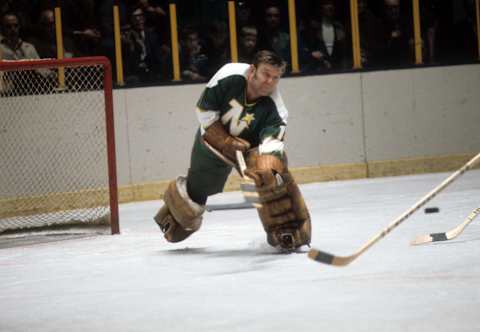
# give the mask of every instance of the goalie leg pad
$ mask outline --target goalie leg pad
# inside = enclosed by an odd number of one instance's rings
[[[311,238],[311,225],[309,213],[298,186],[286,166],[281,160],[271,155],[256,155],[254,168],[246,171],[247,175],[254,179],[261,206],[257,209],[263,226],[267,234],[267,242],[274,247],[280,247],[292,250],[304,245],[309,245]]]
[[[192,201],[188,195],[186,187],[186,179],[183,177],[178,177],[177,179],[170,182],[164,194],[165,205],[162,207],[154,218],[155,222],[157,223],[164,234],[165,239],[170,242],[178,242],[185,239],[200,228],[202,221],[202,215],[205,209],[204,207]]]
[[[309,245],[311,240],[311,223],[309,213],[297,184],[293,180],[293,178],[283,185],[287,188],[287,194],[281,199],[263,203],[262,207],[258,209],[259,215],[267,235],[267,240],[269,244],[273,246],[291,250],[295,249],[303,245]],[[290,173],[285,173],[284,178],[291,177]]]
[[[293,250],[303,245],[309,245],[311,241],[311,223],[310,219],[306,219],[299,227],[281,227],[277,229],[267,233],[267,241],[271,246],[276,247],[280,247],[286,249]]]

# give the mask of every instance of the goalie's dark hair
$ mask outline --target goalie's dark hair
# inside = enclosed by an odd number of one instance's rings
[[[284,70],[286,66],[285,62],[279,55],[274,52],[267,50],[260,50],[253,56],[252,63],[257,69],[260,64],[267,64],[281,68]]]

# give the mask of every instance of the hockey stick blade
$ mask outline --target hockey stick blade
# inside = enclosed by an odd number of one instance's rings
[[[480,161],[480,152],[458,170],[452,174],[439,185],[418,201],[410,208],[398,217],[390,224],[385,228],[369,240],[353,254],[348,256],[336,256],[314,248],[309,251],[308,257],[315,261],[336,266],[343,266],[347,265],[353,261],[384,237],[415,212],[427,203],[459,177],[472,168]]]
[[[478,208],[473,211],[469,215],[463,222],[454,228],[446,232],[440,233],[432,233],[427,235],[423,235],[419,236],[412,240],[411,245],[417,245],[435,242],[442,241],[447,241],[455,238],[459,236],[464,230],[477,216],[480,212],[480,208]]]
[[[313,260],[326,264],[337,266],[343,266],[347,265],[353,260],[357,257],[355,256],[335,256],[329,253],[315,249],[311,249],[308,253],[308,257]]]

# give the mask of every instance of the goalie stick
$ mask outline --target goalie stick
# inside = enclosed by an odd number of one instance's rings
[[[205,209],[209,212],[223,210],[230,210],[245,209],[249,209],[254,207],[251,202],[246,201],[242,202],[235,203],[217,204],[207,204]]]
[[[453,239],[460,235],[466,227],[469,224],[475,219],[480,212],[480,207],[471,212],[467,218],[460,224],[454,228],[446,232],[440,233],[433,233],[426,235],[422,235],[415,238],[411,243],[411,245],[417,245],[434,242],[441,241],[445,241]]]
[[[458,170],[452,174],[439,185],[418,201],[410,208],[403,213],[384,229],[369,240],[355,252],[348,256],[338,256],[313,248],[309,251],[308,256],[311,259],[319,262],[336,266],[345,266],[353,261],[381,239],[384,237],[416,211],[428,202],[460,176],[475,166],[480,160],[480,152]]]
[[[254,181],[249,177],[245,175],[245,171],[247,168],[245,160],[242,151],[236,151],[236,155],[238,164],[239,171],[242,178],[241,189],[246,201],[251,203],[255,208],[261,208],[262,204]],[[283,179],[280,174],[276,173],[275,176],[276,181],[279,186],[284,183]]]
[[[240,185],[242,192],[246,201],[251,203],[255,208],[260,208],[262,205],[259,200],[259,198],[254,181],[245,175],[245,171],[247,168],[245,160],[242,151],[236,151],[236,155],[238,164],[238,169],[240,174],[242,178],[242,181]]]

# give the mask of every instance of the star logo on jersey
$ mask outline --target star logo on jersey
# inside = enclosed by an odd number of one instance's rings
[[[248,123],[241,118],[244,108],[240,103],[233,98],[229,103],[232,108],[226,112],[221,118],[222,123],[227,127],[230,134],[234,136],[239,136],[242,132],[244,130],[248,127]],[[253,119],[249,121],[251,122],[253,120]],[[230,124],[227,126],[228,122]]]
[[[248,127],[249,125],[250,127],[251,121],[252,123],[255,119],[254,114],[248,113],[247,112],[241,120],[242,121],[246,123]]]

